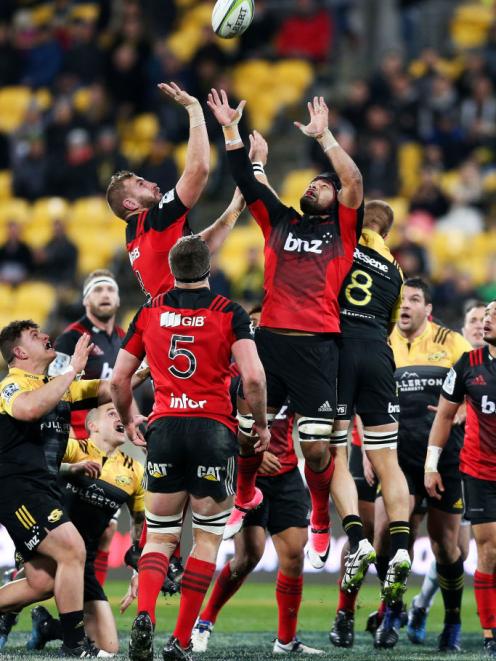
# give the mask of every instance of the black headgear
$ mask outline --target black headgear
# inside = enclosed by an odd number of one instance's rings
[[[319,179],[323,179],[332,183],[332,184],[338,193],[342,186],[339,178],[335,172],[328,171],[320,174],[315,177],[312,181],[318,180]]]

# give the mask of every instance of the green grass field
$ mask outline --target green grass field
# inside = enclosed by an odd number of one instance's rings
[[[379,653],[373,649],[371,636],[364,629],[367,615],[377,607],[378,589],[372,579],[361,590],[356,620],[356,640],[353,650],[343,650],[332,647],[328,640],[329,625],[335,609],[337,597],[337,587],[330,584],[331,578],[323,575],[323,584],[306,584],[304,591],[304,596],[299,619],[299,635],[303,641],[326,651],[325,659],[349,659],[355,661],[366,661],[380,657],[402,661],[413,659],[433,659],[440,656],[436,651],[436,637],[441,627],[442,617],[441,596],[437,597],[429,618],[428,639],[424,646],[413,646],[409,643],[403,630],[400,642],[394,650]],[[197,657],[203,659],[258,661],[271,657],[272,641],[277,626],[277,614],[273,584],[252,582],[245,585],[224,609],[219,618],[210,644],[208,653]],[[464,598],[463,653],[456,656],[461,661],[472,661],[481,657],[481,638],[472,589],[467,587]],[[109,581],[106,587],[118,624],[121,635],[122,652],[118,657],[127,658],[127,634],[136,610],[133,606],[122,616],[118,614],[118,603],[126,588],[126,583],[118,581]],[[165,599],[160,595],[157,614],[156,656],[160,658],[161,647],[173,628],[177,612],[179,597]],[[0,655],[4,659],[24,659],[28,657],[24,644],[31,625],[28,608],[22,615],[19,623],[10,636],[8,644]],[[50,643],[45,652],[32,652],[32,657],[42,661],[54,657],[60,644]],[[413,585],[408,593],[410,599],[416,592]],[[55,615],[53,603],[49,602],[48,607]]]

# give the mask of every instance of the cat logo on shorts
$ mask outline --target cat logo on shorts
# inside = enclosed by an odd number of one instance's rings
[[[464,504],[463,506],[463,502],[461,498],[459,498],[452,506],[453,509],[458,510],[463,510]]]
[[[197,477],[205,479],[209,481],[219,482],[221,481],[220,472],[223,469],[220,467],[212,467],[198,466],[197,471]]]
[[[50,523],[54,523],[60,520],[63,514],[63,511],[59,509],[55,509],[48,515],[47,519]]]
[[[147,468],[149,475],[155,478],[161,478],[167,476],[167,469],[171,464],[164,463],[160,463],[148,461],[147,464]]]

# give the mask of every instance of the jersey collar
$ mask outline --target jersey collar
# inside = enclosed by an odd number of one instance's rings
[[[428,338],[432,335],[432,322],[427,321],[426,327],[422,333],[422,334],[411,340],[402,335],[398,328],[395,329],[398,337],[400,341],[404,344],[408,344],[412,346],[419,343]]]
[[[10,376],[24,376],[33,380],[43,382],[47,378],[45,374],[35,374],[22,369],[17,367],[13,367],[9,369],[8,374]]]

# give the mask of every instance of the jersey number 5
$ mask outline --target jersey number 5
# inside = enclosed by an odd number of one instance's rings
[[[188,367],[184,370],[179,370],[173,365],[168,368],[171,374],[176,377],[182,379],[188,379],[196,372],[197,362],[195,355],[191,350],[183,347],[177,347],[181,343],[194,343],[194,336],[176,335],[172,335],[168,354],[169,358],[173,360],[180,356],[184,356],[188,362]]]
[[[346,299],[352,304],[359,306],[364,306],[368,304],[372,297],[371,289],[373,282],[372,277],[366,272],[357,268],[351,274],[351,282],[346,286],[345,293]]]

